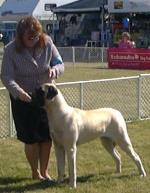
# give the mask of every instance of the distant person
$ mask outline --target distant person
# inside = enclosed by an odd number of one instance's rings
[[[32,16],[28,16],[20,20],[17,26],[16,34],[15,39],[5,46],[3,58],[2,63],[1,74],[1,78],[3,83],[9,91],[10,95],[12,111],[13,116],[18,140],[24,143],[25,147],[25,154],[31,168],[32,174],[32,179],[45,180],[51,180],[48,171],[48,166],[50,153],[52,142],[49,131],[49,127],[48,122],[47,115],[43,108],[33,106],[32,101],[32,93],[44,83],[51,82],[62,74],[64,70],[64,65],[61,57],[56,47],[51,39],[48,35],[43,32],[42,27],[40,23],[37,19]]]
[[[65,34],[65,30],[67,26],[67,22],[65,18],[65,16],[63,16],[60,21],[59,24],[59,33],[60,31],[61,35],[64,35]]]
[[[134,48],[135,46],[135,42],[134,44],[132,40],[131,42],[131,38],[129,33],[127,32],[123,32],[122,34],[122,38],[119,43],[118,46],[120,48]]]
[[[72,15],[70,19],[70,23],[73,24],[77,25],[77,16],[76,15]]]

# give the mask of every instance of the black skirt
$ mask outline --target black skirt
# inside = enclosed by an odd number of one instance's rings
[[[12,111],[13,116],[17,134],[17,138],[21,141],[27,144],[30,144],[44,142],[51,140],[48,123],[48,119],[45,110],[39,107],[32,105],[32,101],[31,103],[24,102],[18,99],[14,99],[11,95],[10,97],[11,101]]]

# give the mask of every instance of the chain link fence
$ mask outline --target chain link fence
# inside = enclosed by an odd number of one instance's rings
[[[123,116],[125,117],[126,121],[133,121],[139,119],[146,119],[150,118],[150,74],[143,75],[123,78],[107,79],[102,80],[86,81],[67,83],[61,83],[57,84],[69,105],[83,109],[92,109],[104,107],[110,107],[115,108],[122,112]],[[84,64],[85,63],[99,63],[100,67],[107,67],[106,63],[107,61],[107,49],[98,47],[62,47],[58,48],[60,52],[66,65],[72,65],[76,66],[80,63]],[[0,137],[15,136],[15,130],[14,126],[10,107],[10,103],[8,94],[5,88],[0,88],[0,104],[1,108],[0,113]],[[0,59],[3,54],[3,48],[0,51]]]
[[[150,74],[143,74],[145,75],[140,75],[139,84],[140,89],[138,90],[140,90],[139,95],[139,115],[141,119],[143,119],[150,118]]]
[[[0,47],[0,62],[2,60],[3,54],[3,49],[4,48]]]
[[[104,48],[100,47],[58,47],[58,49],[62,57],[65,64],[66,65],[74,65],[74,66],[79,63],[85,64],[98,63],[102,66],[100,67],[108,67],[106,66],[107,60],[107,48],[103,47]],[[0,48],[0,60],[2,59],[3,55],[3,48]]]
[[[100,67],[108,67],[106,66],[107,60],[107,48],[97,47],[59,47],[58,49],[62,57],[65,64],[75,65],[79,63],[85,64],[90,63],[98,63],[102,66]]]
[[[12,122],[12,118],[11,111],[10,102],[7,90],[4,88],[0,88],[0,108],[1,106],[0,111],[0,137],[5,137],[12,136],[13,134],[12,129],[13,131]]]
[[[139,87],[139,76],[135,76],[133,77],[122,78],[108,79],[101,80],[85,81],[80,82],[68,83],[58,84],[67,101],[69,105],[83,109],[87,110],[92,109],[107,107],[115,108],[122,112],[126,121],[131,121],[139,119],[139,92],[140,94]]]
[[[68,104],[74,107],[80,108],[85,110],[105,107],[109,107],[117,109],[122,113],[126,121],[133,121],[141,119],[149,119],[150,117],[150,74],[145,74],[143,75],[123,78],[105,79],[101,80],[85,81],[65,83],[61,83],[57,84],[58,88],[60,89],[66,100]],[[11,111],[10,103],[8,94],[5,88],[0,88],[0,104],[1,108],[0,113],[0,137],[6,137],[15,136],[15,128],[13,122]]]

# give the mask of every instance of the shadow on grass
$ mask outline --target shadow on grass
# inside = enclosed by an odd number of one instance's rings
[[[100,173],[98,179],[99,180],[105,180],[103,179],[107,180],[105,179],[110,180],[116,179],[120,180],[131,179],[135,177],[138,177],[140,175],[133,173],[134,174],[129,173],[131,174],[126,174],[120,173],[122,174],[111,172],[106,172],[104,173]]]
[[[33,191],[40,190],[40,189],[44,191],[46,189],[52,187],[50,188],[57,187],[62,188],[67,185],[68,187],[69,183],[69,179],[67,178],[65,178],[64,182],[61,184],[57,184],[57,182],[51,182],[45,181],[41,182],[37,181],[30,181],[30,179],[28,178],[9,177],[0,177],[0,193],[11,193],[13,192],[18,193],[22,193],[26,191]],[[92,174],[89,175],[85,176],[81,176],[77,178],[77,180],[79,183],[83,183],[89,181],[95,176]]]
[[[18,182],[29,180],[28,178],[24,178],[10,177],[0,177],[0,185],[11,185],[9,184],[20,183]]]
[[[37,181],[32,181],[31,183],[30,179],[26,178],[10,177],[0,177],[0,193],[9,193],[13,192],[18,193],[22,193],[26,191],[32,191],[36,190],[43,189],[43,190],[50,187],[56,187],[57,185],[57,183],[56,182],[44,181],[41,182]]]
[[[94,182],[103,181],[110,181],[110,180],[112,181],[117,179],[120,180],[126,180],[131,179],[139,175],[133,174],[120,174],[108,172],[104,172],[106,173],[99,173],[98,175],[94,174],[90,174],[85,176],[78,176],[77,179],[77,183],[83,184],[89,182],[96,183]],[[69,179],[67,178],[66,177],[62,184],[69,185]]]
[[[11,193],[13,192],[18,193],[22,193],[26,191],[30,191],[43,190],[43,191],[48,188],[52,188],[56,187],[63,188],[64,186],[65,185],[69,185],[69,180],[67,177],[61,185],[56,182],[42,181],[44,182],[34,181],[30,181],[30,179],[28,178],[9,177],[0,177],[0,193]],[[109,173],[102,173],[98,175],[90,174],[85,176],[81,176],[77,177],[77,183],[81,183],[90,182],[107,180],[120,179],[120,180],[129,179],[133,177],[138,176],[134,174],[126,175],[115,174]]]
[[[94,174],[90,174],[86,176],[81,176],[77,177],[77,182],[83,183],[91,180],[96,176]]]

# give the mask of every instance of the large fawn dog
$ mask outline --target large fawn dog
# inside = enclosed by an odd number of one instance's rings
[[[117,110],[110,108],[103,108],[92,110],[87,110],[87,111],[72,107],[68,105],[60,91],[54,84],[47,83],[37,90],[33,98],[33,102],[35,100],[38,105],[43,106],[47,112],[49,122],[50,130],[51,135],[55,146],[56,157],[57,161],[58,177],[59,182],[63,181],[65,168],[65,153],[67,154],[69,171],[69,182],[71,187],[76,188],[76,159],[77,145],[85,143],[98,137],[101,139],[102,143],[105,148],[111,155],[114,159],[116,164],[116,171],[120,173],[121,171],[121,159],[119,154],[114,145],[119,145],[121,149],[127,153],[132,159],[135,163],[138,169],[141,176],[147,176],[143,166],[140,158],[133,148],[132,144],[128,135],[125,121],[121,113]]]

